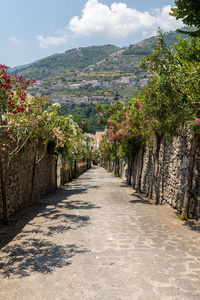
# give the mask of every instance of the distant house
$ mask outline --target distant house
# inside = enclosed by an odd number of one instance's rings
[[[119,79],[115,80],[115,84],[120,85],[129,85],[131,80],[130,81],[130,77],[122,77]]]
[[[95,150],[96,148],[96,144],[95,135],[93,135],[89,133],[85,133],[84,135],[86,136],[87,144],[87,148],[88,146],[89,150]]]
[[[38,80],[37,80],[35,84],[34,83],[35,88],[39,88],[42,84],[42,81]]]
[[[54,98],[51,97],[52,102],[55,103],[55,102],[60,103],[65,103],[66,101],[66,97],[55,97],[57,98],[53,97]]]
[[[96,149],[99,149],[100,148],[100,144],[102,140],[103,136],[105,133],[106,132],[96,132],[95,135]]]
[[[87,83],[91,83],[93,86],[101,86],[101,82],[97,80],[92,80]]]
[[[118,54],[114,53],[110,55],[110,57],[114,57]]]
[[[109,82],[102,82],[102,86],[104,87],[108,87],[109,86]]]
[[[90,99],[93,103],[94,102],[96,101],[97,103],[99,102],[103,102],[107,101],[105,102],[110,102],[110,103],[114,101],[114,97],[112,96],[102,96],[94,95],[90,97]]]
[[[100,144],[102,140],[104,134],[105,134],[104,130],[103,132],[96,132],[95,135],[93,135],[89,133],[85,133],[84,135],[86,136],[87,140],[87,144],[90,150],[98,150],[100,148]]]
[[[130,77],[121,77],[121,81],[126,84],[130,84]]]
[[[92,65],[88,67],[91,72],[95,66],[96,65]]]
[[[80,88],[81,86],[81,84],[73,84],[69,86],[71,90],[76,90]]]
[[[60,84],[55,84],[57,85],[53,85],[51,89],[54,90],[59,90],[64,88],[64,85]]]
[[[81,88],[82,87],[88,84],[89,83],[85,80],[82,80],[81,84]]]
[[[146,87],[147,86],[149,82],[149,78],[143,78],[145,79],[140,79],[139,83],[140,85],[140,87]]]
[[[90,102],[90,99],[86,96],[83,97],[83,102]]]

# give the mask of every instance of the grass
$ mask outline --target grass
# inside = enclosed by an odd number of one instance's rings
[[[187,214],[181,215],[183,214],[178,214],[179,219],[182,221],[188,220],[188,218]]]

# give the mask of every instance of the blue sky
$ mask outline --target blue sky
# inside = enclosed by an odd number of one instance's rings
[[[38,59],[46,57],[55,53],[61,53],[72,48],[96,45],[113,44],[121,47],[136,43],[155,34],[159,26],[165,31],[174,30],[183,26],[182,21],[176,21],[175,18],[169,16],[170,7],[174,7],[174,0],[123,0],[119,1],[109,0],[26,0],[0,0],[1,21],[0,32],[0,63],[12,67],[30,63]]]

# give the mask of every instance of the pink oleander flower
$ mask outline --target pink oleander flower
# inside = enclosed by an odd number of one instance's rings
[[[196,118],[196,120],[199,124],[200,121],[200,118]]]
[[[110,117],[109,119],[109,123],[112,123],[112,119]]]
[[[121,129],[117,131],[116,134],[117,135],[124,133],[123,132],[123,130]]]

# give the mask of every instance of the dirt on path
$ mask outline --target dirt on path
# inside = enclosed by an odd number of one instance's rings
[[[94,167],[74,181],[58,189],[57,193],[44,198],[33,207],[24,210],[17,216],[19,221],[9,228],[0,227],[0,299],[5,300],[146,300],[180,300],[200,299],[200,228],[191,222],[187,224],[178,220],[172,208],[152,205],[150,201],[145,201],[121,180],[100,167]]]

